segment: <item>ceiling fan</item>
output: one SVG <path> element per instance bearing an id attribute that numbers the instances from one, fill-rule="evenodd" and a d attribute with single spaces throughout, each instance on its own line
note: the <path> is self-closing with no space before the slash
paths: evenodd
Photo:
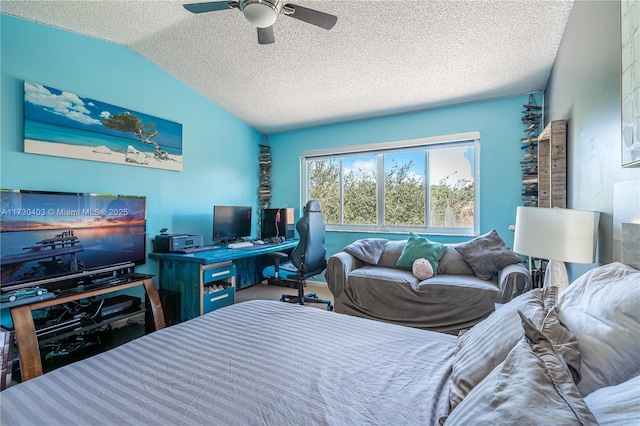
<path id="1" fill-rule="evenodd" d="M 273 27 L 278 15 L 282 13 L 285 15 L 325 29 L 330 30 L 337 23 L 337 17 L 333 15 L 296 5 L 292 4 L 284 4 L 279 0 L 240 0 L 238 1 L 217 1 L 200 3 L 184 4 L 184 8 L 193 13 L 201 13 L 231 9 L 238 9 L 242 11 L 246 19 L 257 28 L 258 40 L 259 44 L 271 44 L 275 42 Z"/>

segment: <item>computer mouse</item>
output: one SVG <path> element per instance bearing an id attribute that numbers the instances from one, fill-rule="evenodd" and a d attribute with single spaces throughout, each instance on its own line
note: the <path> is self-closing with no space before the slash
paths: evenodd
<path id="1" fill-rule="evenodd" d="M 257 244 L 264 244 L 264 241 L 260 240 L 256 240 L 252 243 Z"/>

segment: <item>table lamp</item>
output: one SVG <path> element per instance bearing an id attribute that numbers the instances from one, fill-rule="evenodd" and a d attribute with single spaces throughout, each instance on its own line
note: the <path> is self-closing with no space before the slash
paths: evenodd
<path id="1" fill-rule="evenodd" d="M 596 212 L 569 209 L 529 207 L 518 206 L 517 209 L 514 242 L 514 252 L 529 256 L 549 260 L 545 274 L 544 286 L 559 286 L 559 292 L 567 288 L 569 284 L 567 272 L 564 262 L 579 263 L 594 263 L 597 243 L 597 231 L 600 213 Z"/>

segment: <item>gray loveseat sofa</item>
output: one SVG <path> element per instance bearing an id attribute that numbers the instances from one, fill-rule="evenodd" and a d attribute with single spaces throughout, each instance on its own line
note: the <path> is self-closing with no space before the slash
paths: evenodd
<path id="1" fill-rule="evenodd" d="M 496 303 L 504 303 L 531 289 L 532 283 L 529 271 L 522 263 L 514 263 L 504 266 L 488 279 L 479 279 L 470 265 L 456 249 L 460 244 L 446 245 L 446 249 L 437 266 L 437 275 L 422 281 L 413 275 L 411 268 L 396 266 L 408 240 L 397 241 L 372 239 L 358 241 L 347 247 L 359 246 L 354 255 L 344 250 L 329 258 L 326 273 L 327 284 L 335 299 L 335 311 L 342 313 L 408 326 L 453 334 L 457 334 L 459 330 L 471 327 L 484 319 L 494 311 Z M 362 253 L 362 247 L 366 247 L 373 240 L 377 245 L 383 244 L 379 258 Z M 489 247 L 483 260 L 489 260 L 495 255 Z"/>

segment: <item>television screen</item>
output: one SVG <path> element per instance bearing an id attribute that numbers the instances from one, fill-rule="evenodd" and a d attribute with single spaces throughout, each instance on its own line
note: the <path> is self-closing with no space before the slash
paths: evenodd
<path id="1" fill-rule="evenodd" d="M 130 263 L 137 265 L 144 263 L 146 258 L 146 197 L 140 196 L 16 190 L 0 189 L 0 263 L 1 275 L 0 286 L 3 291 L 33 285 L 38 285 L 38 281 L 62 280 L 67 276 L 78 273 L 98 271 L 106 267 Z"/>
<path id="2" fill-rule="evenodd" d="M 252 207 L 248 206 L 214 206 L 213 223 L 213 241 L 234 241 L 251 235 Z"/>

